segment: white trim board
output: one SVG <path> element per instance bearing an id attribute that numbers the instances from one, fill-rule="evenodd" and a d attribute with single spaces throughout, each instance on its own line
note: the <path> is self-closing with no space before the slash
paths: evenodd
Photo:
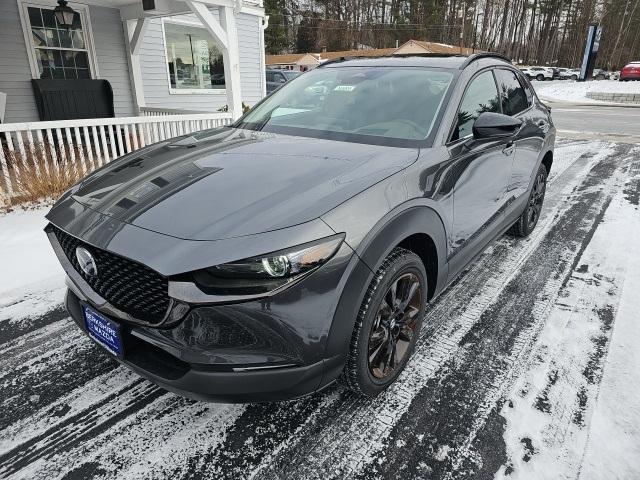
<path id="1" fill-rule="evenodd" d="M 166 72 L 168 91 L 170 95 L 226 95 L 226 88 L 218 89 L 179 89 L 171 87 L 171 80 L 168 65 L 169 56 L 167 46 L 165 28 L 165 23 L 171 23 L 186 26 L 190 26 L 204 30 L 211 36 L 204 25 L 196 20 L 182 19 L 174 17 L 162 17 L 161 22 L 162 35 L 164 50 L 164 68 Z M 218 43 L 212 36 L 212 41 L 217 44 Z"/>
<path id="2" fill-rule="evenodd" d="M 29 20 L 27 7 L 47 8 L 54 7 L 58 4 L 56 0 L 16 0 L 17 2 L 22 29 L 28 58 L 33 79 L 40 79 L 35 54 L 35 49 L 32 44 L 31 33 L 31 26 Z M 90 15 L 89 6 L 85 4 L 75 3 L 71 2 L 67 5 L 81 14 L 81 18 L 90 65 L 91 78 L 96 79 L 100 77 L 94 42 L 92 25 Z"/>

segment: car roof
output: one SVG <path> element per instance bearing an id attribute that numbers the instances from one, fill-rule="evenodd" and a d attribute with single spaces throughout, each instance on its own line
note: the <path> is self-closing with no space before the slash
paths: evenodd
<path id="1" fill-rule="evenodd" d="M 493 59 L 497 65 L 506 64 L 511 65 L 511 62 L 505 57 L 499 54 L 489 53 L 482 53 L 467 55 L 431 54 L 418 54 L 394 55 L 375 57 L 343 57 L 326 62 L 320 65 L 319 68 L 329 68 L 339 66 L 373 66 L 396 67 L 404 66 L 415 67 L 428 67 L 457 69 L 461 70 L 476 60 L 485 59 Z"/>

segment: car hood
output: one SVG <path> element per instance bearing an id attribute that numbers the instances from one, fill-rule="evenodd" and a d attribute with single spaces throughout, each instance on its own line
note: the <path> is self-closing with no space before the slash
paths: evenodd
<path id="1" fill-rule="evenodd" d="M 418 149 L 400 148 L 262 133 L 236 129 L 224 128 L 187 137 L 182 137 L 148 147 L 117 160 L 88 176 L 73 193 L 73 199 L 89 208 L 126 223 L 159 233 L 190 240 L 216 240 L 260 233 L 296 225 L 314 219 L 367 188 L 413 163 L 417 159 Z"/>

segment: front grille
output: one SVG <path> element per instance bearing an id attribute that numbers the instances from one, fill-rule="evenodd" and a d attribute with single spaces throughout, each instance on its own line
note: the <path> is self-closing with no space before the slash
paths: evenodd
<path id="1" fill-rule="evenodd" d="M 168 296 L 168 280 L 160 274 L 149 268 L 138 263 L 89 245 L 52 225 L 53 230 L 66 256 L 74 268 L 91 287 L 97 293 L 112 305 L 137 319 L 148 323 L 157 324 L 163 319 L 170 305 L 170 300 Z M 76 255 L 76 249 L 79 245 L 85 248 L 94 256 L 98 271 L 97 275 L 91 276 L 84 273 L 80 268 Z"/>

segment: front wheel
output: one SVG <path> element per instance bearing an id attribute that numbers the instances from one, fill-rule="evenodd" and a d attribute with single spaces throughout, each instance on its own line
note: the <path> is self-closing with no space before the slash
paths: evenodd
<path id="1" fill-rule="evenodd" d="M 540 81 L 544 81 L 545 78 L 543 74 L 538 74 L 536 77 L 537 80 Z"/>
<path id="2" fill-rule="evenodd" d="M 509 230 L 508 233 L 514 236 L 521 237 L 526 237 L 533 231 L 539 219 L 543 203 L 546 190 L 547 172 L 545 165 L 541 164 L 536 175 L 527 206 L 522 214 Z"/>
<path id="3" fill-rule="evenodd" d="M 426 271 L 421 259 L 414 252 L 401 248 L 395 248 L 386 258 L 375 274 L 359 310 L 342 379 L 349 389 L 363 395 L 374 397 L 391 385 L 403 370 L 412 353 L 419 335 L 426 306 L 427 286 Z"/>

